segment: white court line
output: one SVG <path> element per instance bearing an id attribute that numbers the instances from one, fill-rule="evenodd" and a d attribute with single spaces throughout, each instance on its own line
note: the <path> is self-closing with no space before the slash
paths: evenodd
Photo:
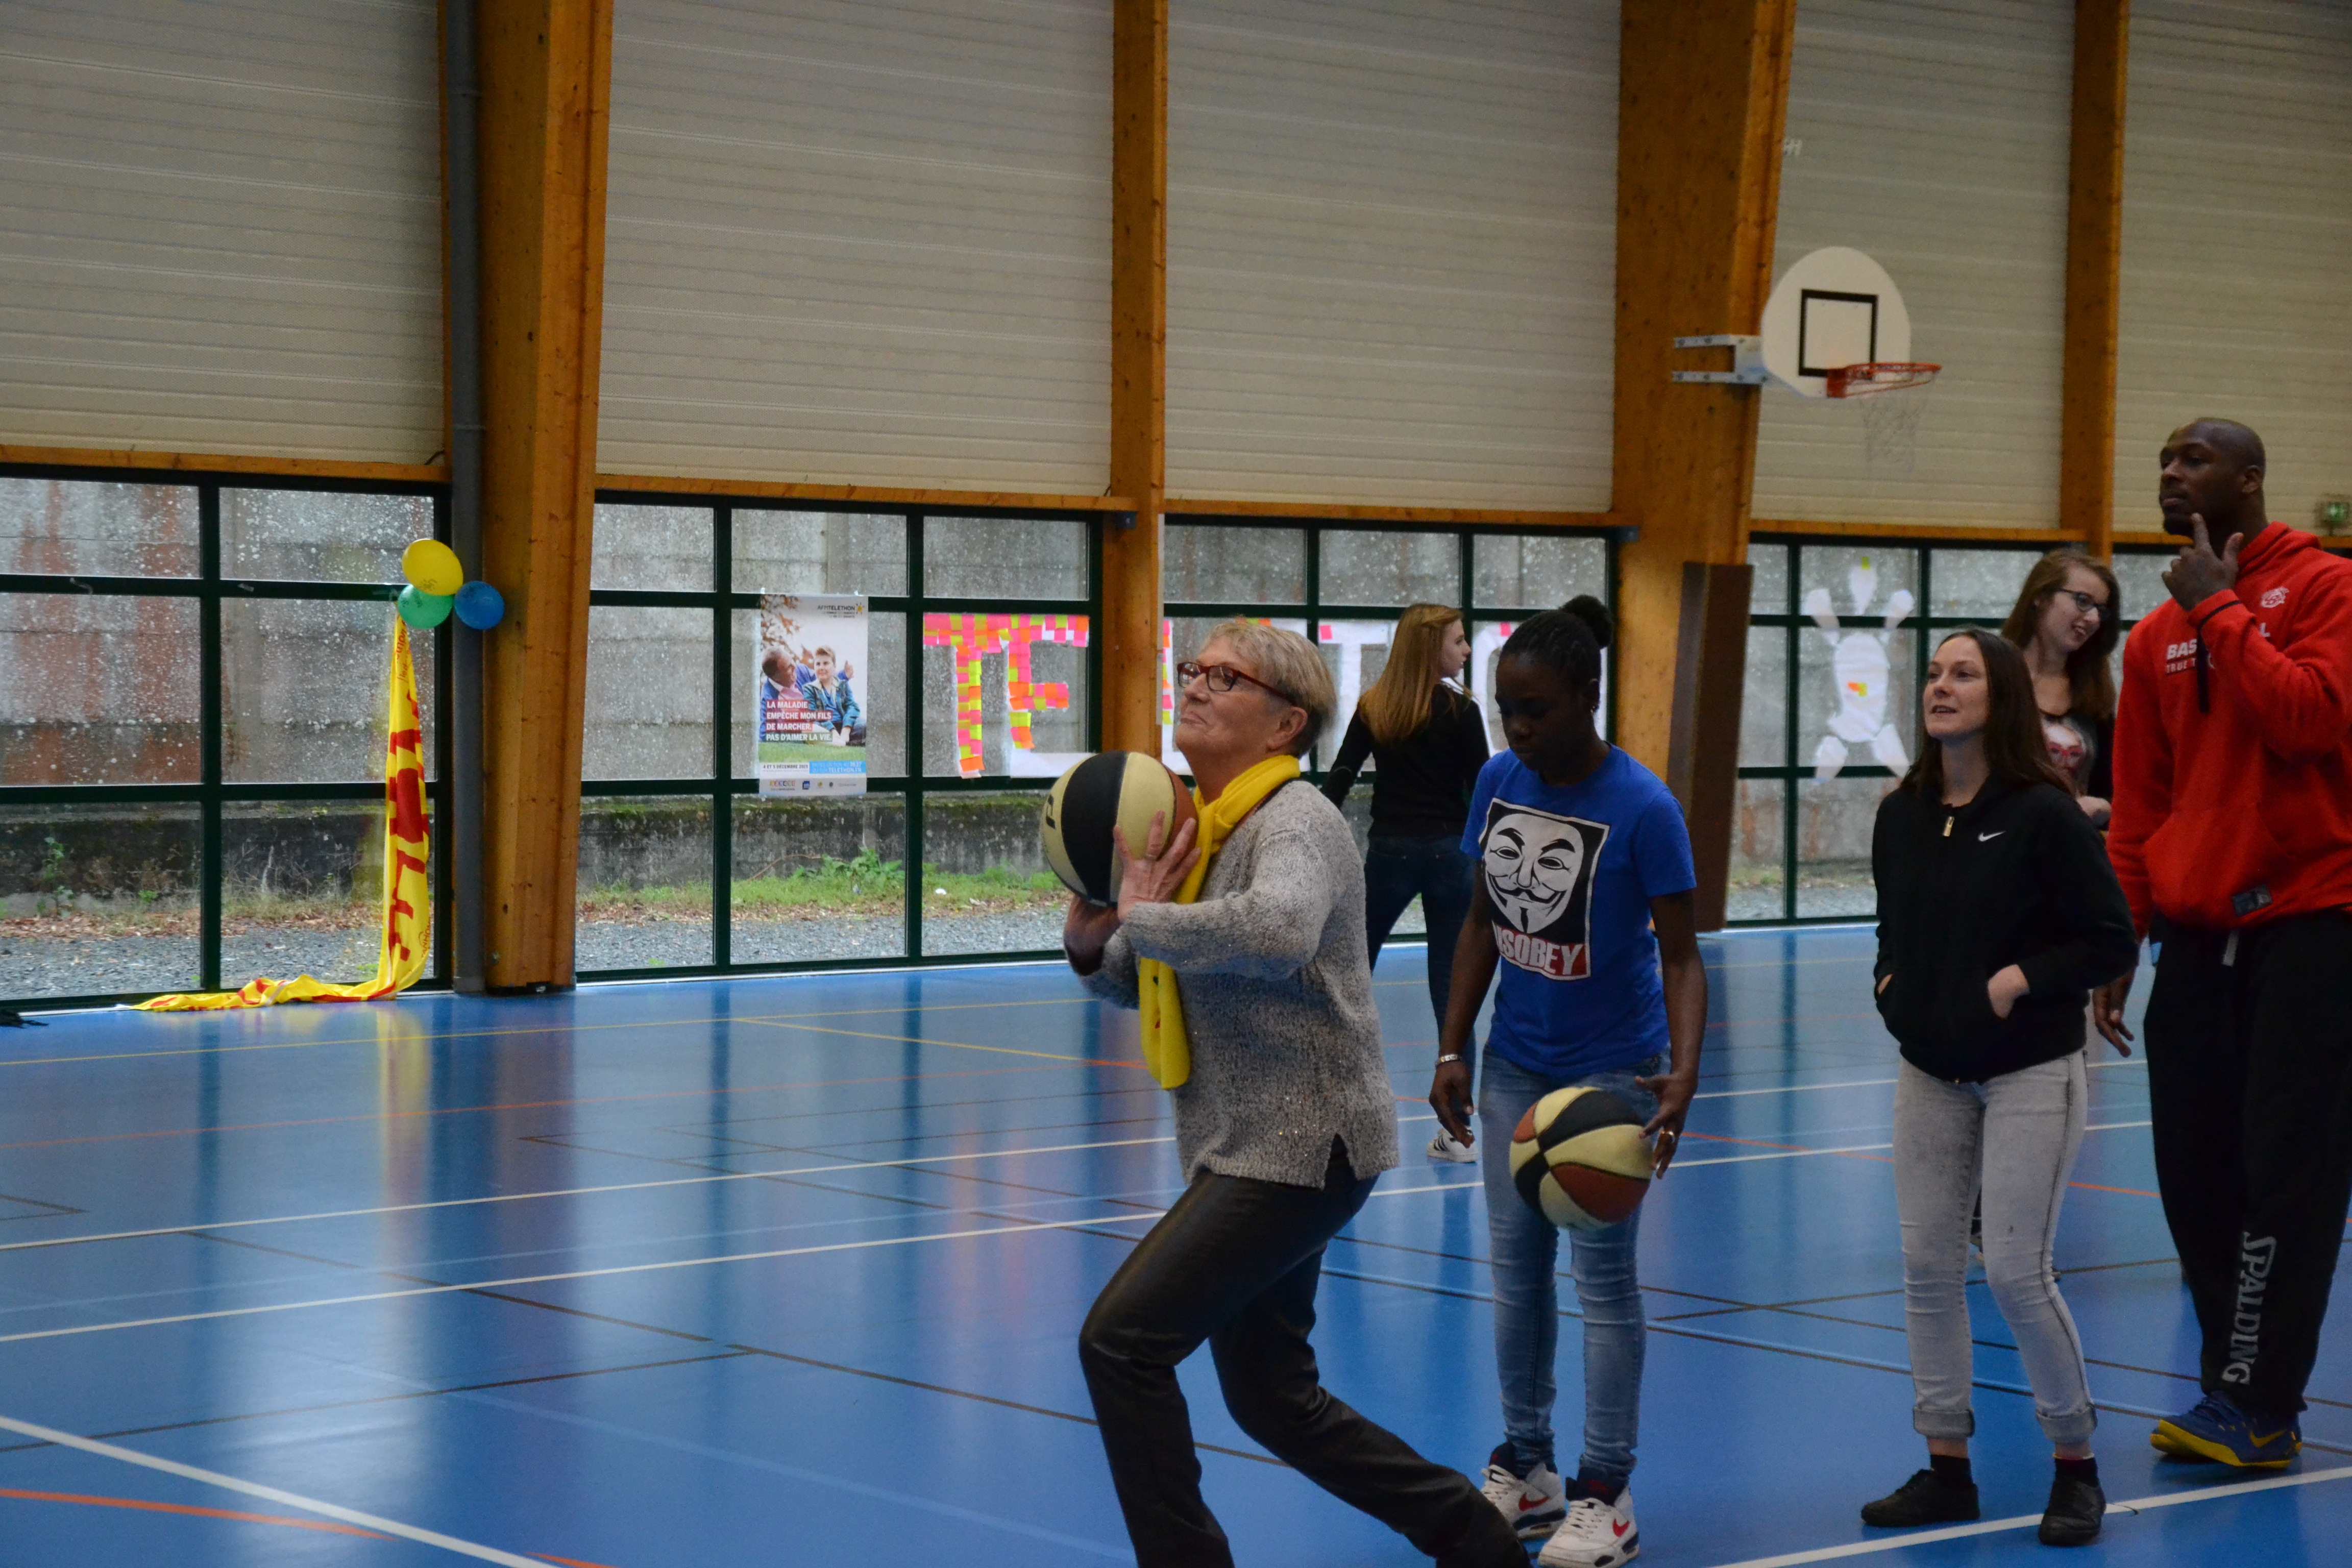
<path id="1" fill-rule="evenodd" d="M 0 1415 L 0 1428 L 38 1440 L 154 1470 L 317 1514 L 340 1521 L 510 1568 L 548 1568 L 543 1560 L 522 1556 L 291 1492 Z"/>
<path id="2" fill-rule="evenodd" d="M 210 1321 L 333 1306 L 516 1288 L 532 1285 L 820 1254 L 1063 1229 L 1160 1218 L 1166 1211 L 1154 1209 L 1054 1222 L 1035 1222 L 1001 1226 L 681 1259 L 661 1262 L 397 1289 L 234 1309 L 89 1324 L 0 1335 L 0 1344 L 68 1337 L 110 1331 Z"/>
<path id="3" fill-rule="evenodd" d="M 1752 1089 L 1741 1090 L 1701 1092 L 1694 1096 L 1695 1100 L 1800 1092 L 1862 1087 L 1891 1085 L 1899 1081 L 1895 1078 Z"/>
<path id="4" fill-rule="evenodd" d="M 719 1184 L 764 1178 L 799 1176 L 1046 1153 L 1171 1142 L 1173 1137 L 1162 1136 L 750 1172 L 481 1196 L 467 1198 L 178 1226 L 0 1244 L 1 1252 L 255 1226 L 433 1210 L 482 1205 Z"/>
<path id="5" fill-rule="evenodd" d="M 2034 1514 L 1912 1533 L 1890 1538 L 1740 1561 L 1719 1568 L 1794 1568 L 1799 1565 L 1904 1550 L 1915 1546 L 2000 1532 L 2038 1525 L 2042 1516 Z M 2156 1509 L 2236 1497 L 2268 1490 L 2305 1486 L 2352 1477 L 2352 1467 L 2343 1467 L 2293 1476 L 2270 1478 L 2109 1503 L 2107 1515 L 2137 1514 Z"/>

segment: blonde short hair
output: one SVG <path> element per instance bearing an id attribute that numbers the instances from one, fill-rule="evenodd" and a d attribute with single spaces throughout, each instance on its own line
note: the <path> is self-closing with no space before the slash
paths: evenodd
<path id="1" fill-rule="evenodd" d="M 1201 646 L 1222 640 L 1230 644 L 1255 667 L 1254 674 L 1307 712 L 1307 720 L 1291 746 L 1292 754 L 1304 757 L 1325 731 L 1336 711 L 1337 697 L 1330 673 L 1319 651 L 1301 635 L 1240 616 L 1216 624 Z"/>

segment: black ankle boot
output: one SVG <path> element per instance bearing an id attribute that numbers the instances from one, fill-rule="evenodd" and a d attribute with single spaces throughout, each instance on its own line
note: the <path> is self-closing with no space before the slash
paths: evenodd
<path id="1" fill-rule="evenodd" d="M 1862 1506 L 1861 1516 L 1864 1524 L 1876 1527 L 1915 1527 L 1931 1524 L 1974 1521 L 1979 1518 L 1979 1493 L 1973 1482 L 1954 1482 L 1932 1469 L 1921 1469 L 1892 1494 Z"/>
<path id="2" fill-rule="evenodd" d="M 2038 1534 L 2042 1543 L 2056 1546 L 2077 1546 L 2090 1543 L 2100 1535 L 2106 1501 L 2097 1480 L 2061 1469 L 2056 1475 Z"/>

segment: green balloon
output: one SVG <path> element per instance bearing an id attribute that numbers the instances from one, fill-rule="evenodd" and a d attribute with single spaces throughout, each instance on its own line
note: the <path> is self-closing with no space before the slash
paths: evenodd
<path id="1" fill-rule="evenodd" d="M 431 595 L 411 585 L 403 589 L 396 601 L 397 613 L 412 628 L 428 629 L 437 626 L 450 616 L 454 603 L 454 596 Z"/>

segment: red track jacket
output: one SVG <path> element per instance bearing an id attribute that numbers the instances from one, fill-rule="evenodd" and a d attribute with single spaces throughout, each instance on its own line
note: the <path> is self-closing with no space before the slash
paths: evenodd
<path id="1" fill-rule="evenodd" d="M 2352 906 L 2352 563 L 2321 552 L 2314 536 L 2272 521 L 2242 548 L 2238 582 L 2187 611 L 2168 598 L 2133 629 L 2126 646 L 2116 731 L 2110 856 L 2141 932 L 2156 913 L 2185 925 L 2211 929 L 2247 927 L 2291 915 Z"/>

